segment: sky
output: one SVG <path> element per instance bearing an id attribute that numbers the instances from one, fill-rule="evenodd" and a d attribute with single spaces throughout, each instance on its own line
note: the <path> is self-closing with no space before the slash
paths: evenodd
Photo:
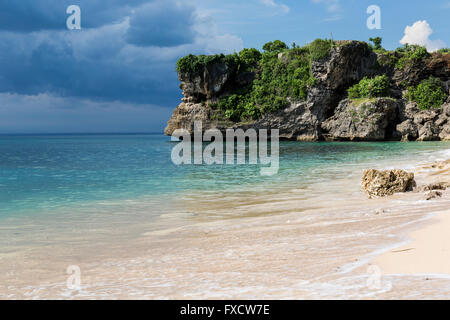
<path id="1" fill-rule="evenodd" d="M 450 0 L 421 1 L 417 0 L 235 0 L 24 0 L 18 1 L 0 0 L 0 133 L 76 133 L 117 132 L 162 132 L 172 112 L 182 98 L 175 68 L 177 59 L 189 53 L 198 54 L 233 53 L 247 47 L 261 48 L 266 42 L 278 39 L 290 44 L 302 45 L 317 38 L 350 39 L 367 41 L 370 37 L 382 36 L 384 48 L 393 49 L 405 43 L 421 44 L 432 50 L 450 46 Z M 72 15 L 66 12 L 69 5 L 78 5 L 81 13 L 80 30 L 67 28 L 66 20 Z M 372 5 L 380 7 L 381 29 L 369 29 L 367 8 Z"/>

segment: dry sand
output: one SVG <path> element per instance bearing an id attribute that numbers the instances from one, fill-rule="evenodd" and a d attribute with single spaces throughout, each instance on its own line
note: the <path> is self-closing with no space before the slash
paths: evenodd
<path id="1" fill-rule="evenodd" d="M 433 215 L 432 219 L 427 221 L 411 232 L 407 235 L 408 243 L 399 247 L 393 249 L 381 256 L 374 259 L 373 263 L 379 266 L 385 274 L 441 274 L 450 275 L 450 207 L 449 210 L 435 214 L 431 211 L 429 213 Z M 446 183 L 450 183 L 450 161 L 447 161 L 426 166 L 418 170 L 421 173 L 426 175 L 428 183 L 442 182 Z M 443 198 L 448 198 L 449 191 L 440 191 Z"/>
<path id="2" fill-rule="evenodd" d="M 379 266 L 385 274 L 443 274 L 450 275 L 450 210 L 437 215 L 425 226 L 410 233 L 409 237 L 413 240 L 405 245 L 391 250 L 387 253 L 375 259 L 373 263 Z"/>

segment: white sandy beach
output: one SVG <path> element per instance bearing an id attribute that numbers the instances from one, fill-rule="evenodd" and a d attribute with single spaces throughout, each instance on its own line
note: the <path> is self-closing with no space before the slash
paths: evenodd
<path id="1" fill-rule="evenodd" d="M 422 225 L 418 227 L 407 235 L 408 243 L 397 248 L 391 250 L 387 253 L 375 259 L 373 263 L 380 266 L 385 274 L 441 274 L 450 276 L 450 209 L 445 211 L 436 213 L 432 218 Z M 450 182 L 450 163 L 447 162 L 440 165 L 435 166 L 434 170 L 429 173 L 429 182 Z M 443 192 L 443 198 L 449 198 L 448 190 Z M 430 170 L 429 165 L 423 170 Z"/>
<path id="2" fill-rule="evenodd" d="M 375 259 L 373 263 L 379 266 L 387 274 L 441 274 L 450 276 L 450 210 L 438 214 L 429 221 L 427 221 L 426 225 L 408 234 L 411 241 L 404 245 L 391 250 L 387 253 Z"/>

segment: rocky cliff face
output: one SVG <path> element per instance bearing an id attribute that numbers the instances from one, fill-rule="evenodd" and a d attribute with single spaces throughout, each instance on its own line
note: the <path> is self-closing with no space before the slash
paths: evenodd
<path id="1" fill-rule="evenodd" d="M 305 101 L 291 101 L 287 107 L 281 110 L 264 115 L 260 120 L 237 123 L 217 116 L 216 112 L 211 106 L 223 96 L 228 95 L 238 88 L 244 87 L 252 83 L 257 75 L 255 72 L 242 72 L 223 63 L 210 65 L 194 76 L 189 74 L 178 74 L 184 97 L 181 104 L 174 111 L 165 130 L 165 135 L 171 135 L 175 129 L 182 128 L 192 132 L 194 121 L 202 120 L 204 130 L 215 128 L 222 130 L 230 128 L 280 129 L 280 138 L 289 140 L 310 141 L 326 140 L 339 141 L 417 140 L 423 141 L 438 140 L 450 140 L 450 97 L 440 109 L 420 110 L 415 103 L 409 103 L 402 98 L 401 84 L 415 85 L 431 75 L 442 78 L 448 91 L 450 86 L 450 55 L 437 55 L 422 65 L 414 64 L 400 71 L 390 66 L 379 66 L 380 57 L 369 48 L 366 43 L 354 41 L 345 41 L 332 48 L 329 56 L 319 61 L 312 61 L 311 71 L 316 81 L 313 87 L 309 88 Z M 347 99 L 347 88 L 358 82 L 364 77 L 372 77 L 379 74 L 387 74 L 394 85 L 392 98 L 379 98 L 356 102 Z"/>
<path id="2" fill-rule="evenodd" d="M 399 102 L 393 99 L 387 98 L 380 98 L 358 104 L 348 99 L 344 100 L 340 103 L 333 116 L 322 123 L 323 135 L 325 139 L 331 141 L 338 140 L 361 141 L 377 141 L 386 140 L 392 138 L 394 131 L 393 124 L 397 116 Z"/>
<path id="3" fill-rule="evenodd" d="M 395 132 L 394 135 L 404 141 L 432 141 L 441 140 L 450 141 L 450 99 L 448 99 L 446 103 L 440 109 L 424 110 L 420 110 L 415 103 L 408 103 L 404 102 L 400 105 L 398 110 L 399 114 Z"/>

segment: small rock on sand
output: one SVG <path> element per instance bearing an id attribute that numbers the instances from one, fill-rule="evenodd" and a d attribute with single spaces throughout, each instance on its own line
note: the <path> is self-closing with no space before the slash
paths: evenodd
<path id="1" fill-rule="evenodd" d="M 433 191 L 429 192 L 426 196 L 426 200 L 428 201 L 433 199 L 442 197 L 442 192 L 436 191 Z"/>
<path id="2" fill-rule="evenodd" d="M 448 186 L 449 185 L 445 182 L 435 182 L 437 183 L 433 183 L 426 185 L 423 187 L 423 191 L 443 190 L 446 190 Z"/>
<path id="3" fill-rule="evenodd" d="M 365 170 L 362 179 L 362 188 L 369 198 L 378 197 L 382 197 L 392 195 L 395 193 L 410 191 L 417 185 L 414 179 L 414 174 L 401 170 L 392 170 L 380 171 L 373 169 L 368 169 L 370 170 Z"/>

